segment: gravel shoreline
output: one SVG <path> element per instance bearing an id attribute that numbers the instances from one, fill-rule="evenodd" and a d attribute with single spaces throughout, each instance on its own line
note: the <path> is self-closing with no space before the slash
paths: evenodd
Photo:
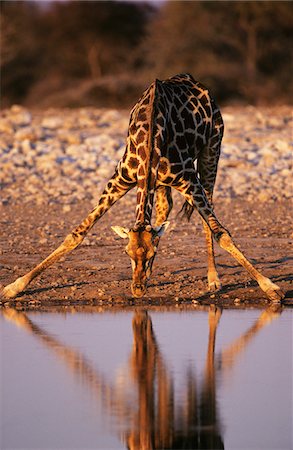
<path id="1" fill-rule="evenodd" d="M 128 122 L 128 112 L 93 108 L 66 110 L 29 111 L 19 106 L 0 112 L 0 158 L 1 190 L 0 213 L 1 218 L 0 247 L 1 262 L 0 285 L 7 285 L 26 272 L 55 249 L 73 227 L 78 225 L 92 208 L 124 151 Z M 174 208 L 170 216 L 171 225 L 162 241 L 147 296 L 139 301 L 133 299 L 130 291 L 131 271 L 129 258 L 123 251 L 125 243 L 111 232 L 110 225 L 132 226 L 135 212 L 135 189 L 108 212 L 85 239 L 83 244 L 78 250 L 48 269 L 38 278 L 14 301 L 0 300 L 0 307 L 11 306 L 23 309 L 30 309 L 95 305 L 99 308 L 118 306 L 148 306 L 199 307 L 213 303 L 225 307 L 264 306 L 268 300 L 244 270 L 225 252 L 216 246 L 217 263 L 224 289 L 213 295 L 207 290 L 206 247 L 200 219 L 195 213 L 190 224 L 178 221 L 176 216 L 184 200 L 174 193 Z M 223 109 L 225 131 L 215 191 L 215 211 L 222 224 L 228 228 L 243 251 L 261 271 L 279 285 L 287 294 L 283 304 L 292 306 L 292 259 L 289 255 L 293 242 L 290 238 L 292 218 L 291 207 L 292 185 L 291 176 L 292 154 L 290 148 L 292 136 L 292 113 L 288 106 L 274 108 L 232 107 Z"/>
<path id="2" fill-rule="evenodd" d="M 113 172 L 124 151 L 129 117 L 129 112 L 105 109 L 84 108 L 78 109 L 51 109 L 43 111 L 31 111 L 16 105 L 1 112 L 0 119 L 1 201 L 3 205 L 33 202 L 39 205 L 51 203 L 64 204 L 65 211 L 70 209 L 70 205 L 86 200 L 96 201 L 98 195 Z M 222 110 L 225 126 L 225 131 L 214 198 L 232 199 L 242 197 L 249 201 L 264 202 L 292 198 L 291 172 L 292 168 L 292 112 L 289 106 L 269 108 L 258 108 L 250 107 L 227 107 Z"/>

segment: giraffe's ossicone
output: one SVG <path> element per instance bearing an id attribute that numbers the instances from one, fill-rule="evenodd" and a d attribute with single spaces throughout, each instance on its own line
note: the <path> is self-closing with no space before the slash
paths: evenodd
<path id="1" fill-rule="evenodd" d="M 134 225 L 131 230 L 116 226 L 112 228 L 120 236 L 129 240 L 126 250 L 131 259 L 132 267 L 132 293 L 136 298 L 144 295 L 160 239 L 168 225 L 167 219 L 172 207 L 171 189 L 174 188 L 184 196 L 185 200 L 183 210 L 189 218 L 193 210 L 197 210 L 202 219 L 206 236 L 208 256 L 208 284 L 210 290 L 220 289 L 221 285 L 215 264 L 213 238 L 241 264 L 258 283 L 261 288 L 272 301 L 279 302 L 284 296 L 280 288 L 256 270 L 234 243 L 229 232 L 220 223 L 213 211 L 212 200 L 224 127 L 220 110 L 210 95 L 208 89 L 188 74 L 181 74 L 163 81 L 156 80 L 143 94 L 131 111 L 130 120 L 125 153 L 108 183 L 97 205 L 84 221 L 68 235 L 60 246 L 30 272 L 4 288 L 4 295 L 9 298 L 13 298 L 23 291 L 30 282 L 47 267 L 81 243 L 87 233 L 112 205 L 136 185 L 137 191 L 136 216 Z M 156 216 L 152 225 L 152 214 L 155 198 Z"/>

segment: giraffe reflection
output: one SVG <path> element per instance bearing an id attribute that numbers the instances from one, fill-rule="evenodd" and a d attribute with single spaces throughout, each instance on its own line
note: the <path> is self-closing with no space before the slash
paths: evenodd
<path id="1" fill-rule="evenodd" d="M 65 363 L 72 373 L 85 383 L 97 400 L 102 402 L 107 413 L 115 416 L 122 426 L 123 433 L 119 436 L 127 448 L 131 450 L 172 449 L 223 449 L 224 445 L 221 430 L 216 392 L 218 371 L 232 368 L 237 358 L 256 334 L 266 325 L 279 316 L 282 307 L 272 306 L 265 310 L 248 330 L 215 358 L 216 332 L 222 312 L 219 308 L 211 306 L 208 313 L 209 325 L 209 334 L 203 381 L 200 385 L 192 369 L 188 369 L 184 390 L 184 396 L 177 401 L 175 395 L 174 381 L 161 353 L 153 329 L 151 318 L 146 310 L 136 310 L 133 319 L 133 347 L 127 366 L 127 374 L 131 379 L 131 387 L 137 392 L 137 401 L 132 401 L 132 397 L 127 394 L 126 384 L 121 383 L 121 378 L 111 383 L 78 351 L 65 345 L 38 326 L 26 314 L 10 309 L 3 310 L 3 314 L 6 318 L 34 335 L 56 354 Z"/>
<path id="2" fill-rule="evenodd" d="M 164 449 L 224 449 L 217 418 L 214 354 L 216 331 L 221 314 L 219 309 L 209 308 L 209 340 L 206 358 L 206 363 L 204 381 L 200 398 L 197 395 L 197 380 L 191 369 L 187 373 L 185 396 L 184 404 L 174 404 L 175 396 L 173 380 L 161 354 L 153 331 L 151 319 L 146 311 L 136 313 L 133 320 L 133 328 L 134 340 L 131 361 L 132 374 L 138 389 L 139 407 L 139 413 L 136 418 L 135 425 L 128 434 L 126 438 L 127 447 L 131 450 Z"/>

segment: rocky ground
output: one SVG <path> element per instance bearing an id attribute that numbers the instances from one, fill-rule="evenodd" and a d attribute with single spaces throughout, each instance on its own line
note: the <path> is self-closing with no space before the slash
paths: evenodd
<path id="1" fill-rule="evenodd" d="M 128 112 L 95 109 L 31 111 L 15 106 L 1 112 L 0 120 L 1 232 L 0 282 L 5 285 L 24 273 L 54 249 L 71 229 L 80 222 L 93 206 L 124 150 L 128 121 Z M 219 270 L 224 288 L 219 294 L 207 294 L 205 245 L 200 222 L 195 213 L 191 224 L 181 222 L 175 217 L 183 202 L 178 195 L 174 195 L 175 207 L 170 217 L 171 225 L 162 241 L 147 295 L 143 300 L 133 300 L 130 293 L 131 268 L 127 257 L 123 252 L 125 243 L 111 233 L 110 225 L 130 226 L 133 222 L 135 205 L 135 193 L 131 192 L 111 209 L 85 240 L 84 245 L 36 279 L 25 293 L 13 301 L 20 308 L 48 303 L 67 305 L 72 303 L 121 304 L 197 304 L 213 302 L 230 305 L 240 305 L 264 302 L 264 297 L 259 288 L 233 260 L 220 249 L 216 249 Z M 292 239 L 291 231 L 292 161 L 292 115 L 290 107 L 275 108 L 233 107 L 223 109 L 225 133 L 215 192 L 215 211 L 223 223 L 231 232 L 236 241 L 255 265 L 287 291 L 287 305 L 292 297 Z M 2 299 L 0 306 L 11 303 Z"/>

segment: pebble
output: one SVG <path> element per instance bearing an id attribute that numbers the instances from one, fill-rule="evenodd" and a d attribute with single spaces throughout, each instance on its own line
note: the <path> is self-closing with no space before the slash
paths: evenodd
<path id="1" fill-rule="evenodd" d="M 64 213 L 67 213 L 71 211 L 71 206 L 69 205 L 64 205 L 63 208 L 62 207 Z"/>
<path id="2" fill-rule="evenodd" d="M 124 153 L 129 116 L 127 112 L 108 109 L 83 108 L 72 110 L 53 109 L 32 112 L 21 106 L 15 105 L 0 112 L 0 151 L 2 191 L 1 202 L 3 206 L 13 203 L 18 204 L 32 201 L 41 206 L 49 202 L 62 204 L 64 213 L 71 211 L 71 205 L 97 196 L 113 173 L 117 163 Z M 219 198 L 230 199 L 244 197 L 249 201 L 257 201 L 264 203 L 292 197 L 292 125 L 291 108 L 286 106 L 272 107 L 229 107 L 223 108 L 225 131 L 215 190 L 215 201 Z"/>
<path id="3" fill-rule="evenodd" d="M 62 127 L 63 123 L 62 119 L 58 117 L 44 117 L 44 118 L 41 123 L 42 128 L 46 128 L 54 130 Z"/>

